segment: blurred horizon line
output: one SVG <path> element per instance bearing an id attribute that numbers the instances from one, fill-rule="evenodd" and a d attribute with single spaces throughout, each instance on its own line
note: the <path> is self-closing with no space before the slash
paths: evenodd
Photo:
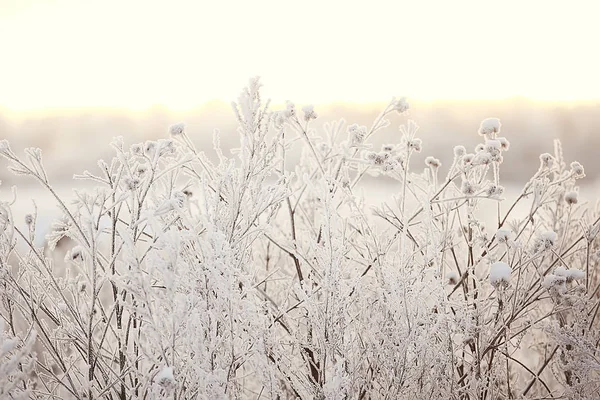
<path id="1" fill-rule="evenodd" d="M 137 114 L 141 115 L 158 112 L 165 112 L 174 114 L 215 109 L 230 109 L 232 104 L 238 99 L 228 101 L 218 98 L 214 98 L 194 105 L 185 107 L 159 103 L 136 107 L 118 105 L 56 106 L 24 108 L 7 106 L 0 104 L 0 116 L 7 117 L 25 118 L 95 112 L 102 114 L 108 114 L 123 113 L 131 115 Z M 412 108 L 419 105 L 426 106 L 443 106 L 452 104 L 461 106 L 484 105 L 528 105 L 546 107 L 565 107 L 600 106 L 600 98 L 572 100 L 559 100 L 537 99 L 533 97 L 516 95 L 499 98 L 446 98 L 428 99 L 406 96 L 407 100 Z M 370 111 L 383 108 L 394 96 L 389 96 L 389 100 L 373 101 L 354 101 L 338 100 L 326 102 L 293 102 L 297 105 L 313 104 L 317 109 L 328 110 L 342 108 L 361 109 L 365 111 Z M 271 110 L 285 108 L 285 101 L 270 101 L 269 105 Z M 263 105 L 270 99 L 263 98 Z M 405 96 L 395 96 L 396 99 Z"/>

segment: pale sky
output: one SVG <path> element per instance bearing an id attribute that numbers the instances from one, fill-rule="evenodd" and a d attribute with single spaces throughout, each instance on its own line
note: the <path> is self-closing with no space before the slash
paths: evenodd
<path id="1" fill-rule="evenodd" d="M 0 0 L 0 107 L 17 110 L 75 107 L 120 107 L 138 109 L 160 104 L 175 109 L 194 107 L 212 99 L 233 101 L 250 76 L 261 75 L 266 95 L 278 103 L 289 99 L 302 103 L 387 101 L 392 95 L 424 100 L 449 99 L 496 99 L 522 95 L 537 100 L 568 101 L 600 99 L 600 22 L 600 1 L 483 1 L 440 0 L 436 1 L 275 0 L 204 1 L 102 0 Z"/>

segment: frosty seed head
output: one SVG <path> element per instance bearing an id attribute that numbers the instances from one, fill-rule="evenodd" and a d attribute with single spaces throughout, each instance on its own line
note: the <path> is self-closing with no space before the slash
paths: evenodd
<path id="1" fill-rule="evenodd" d="M 347 129 L 348 135 L 348 139 L 351 145 L 352 146 L 356 146 L 362 144 L 366 137 L 367 133 L 367 126 L 360 126 L 357 124 L 351 124 Z"/>
<path id="2" fill-rule="evenodd" d="M 482 121 L 478 132 L 481 135 L 489 135 L 494 134 L 500 132 L 501 124 L 499 119 L 497 118 L 489 118 Z"/>
<path id="3" fill-rule="evenodd" d="M 144 147 L 144 152 L 147 156 L 151 156 L 154 152 L 156 148 L 156 144 L 157 145 L 155 141 L 146 141 Z"/>
<path id="4" fill-rule="evenodd" d="M 392 107 L 392 109 L 396 111 L 401 114 L 404 113 L 410 109 L 409 104 L 407 101 L 406 97 L 403 97 L 393 102 Z"/>
<path id="5" fill-rule="evenodd" d="M 453 271 L 449 271 L 446 275 L 447 284 L 452 285 L 456 285 L 459 281 L 459 277 L 457 272 Z"/>
<path id="6" fill-rule="evenodd" d="M 183 123 L 176 123 L 178 124 L 171 125 L 169 128 L 169 134 L 174 137 L 180 136 L 180 135 L 184 134 L 185 130 L 185 124 Z"/>
<path id="7" fill-rule="evenodd" d="M 557 234 L 552 231 L 547 231 L 540 234 L 536 240 L 534 241 L 533 248 L 534 253 L 538 253 L 538 252 L 550 250 L 555 244 L 557 239 Z"/>
<path id="8" fill-rule="evenodd" d="M 502 147 L 501 143 L 499 140 L 495 139 L 487 139 L 485 143 L 485 148 L 488 153 L 496 153 L 500 151 Z"/>
<path id="9" fill-rule="evenodd" d="M 139 164 L 136 169 L 136 173 L 138 176 L 143 177 L 148 171 L 149 166 L 145 163 L 141 164 Z"/>
<path id="10" fill-rule="evenodd" d="M 394 151 L 395 147 L 395 145 L 391 144 L 383 144 L 381 150 L 383 152 L 390 153 Z"/>
<path id="11" fill-rule="evenodd" d="M 417 152 L 420 152 L 422 148 L 422 140 L 418 138 L 415 138 L 408 141 L 408 148 L 413 150 Z"/>
<path id="12" fill-rule="evenodd" d="M 136 177 L 132 178 L 126 177 L 123 180 L 123 182 L 125 189 L 129 191 L 133 191 L 137 189 L 139 187 L 140 183 L 140 179 Z"/>
<path id="13" fill-rule="evenodd" d="M 565 202 L 569 205 L 572 205 L 577 204 L 578 200 L 578 192 L 574 191 L 569 191 L 571 192 L 567 192 L 564 197 Z"/>
<path id="14" fill-rule="evenodd" d="M 138 143 L 137 144 L 133 144 L 130 148 L 130 151 L 132 155 L 137 156 L 142 156 L 144 151 L 143 148 L 142 144 Z"/>
<path id="15" fill-rule="evenodd" d="M 563 293 L 566 289 L 564 286 L 566 282 L 566 277 L 553 274 L 549 274 L 545 276 L 545 277 L 542 283 L 543 287 L 549 290 L 553 290 L 556 293 Z"/>
<path id="16" fill-rule="evenodd" d="M 169 139 L 160 139 L 157 143 L 157 148 L 160 156 L 171 156 L 175 154 L 176 152 L 175 143 L 173 140 Z"/>
<path id="17" fill-rule="evenodd" d="M 399 163 L 394 159 L 389 159 L 385 161 L 381 168 L 383 172 L 390 172 L 395 170 L 399 167 Z"/>
<path id="18" fill-rule="evenodd" d="M 76 246 L 72 248 L 68 257 L 69 257 L 70 261 L 82 261 L 83 259 L 83 248 L 80 246 Z"/>
<path id="19" fill-rule="evenodd" d="M 552 155 L 548 153 L 544 153 L 540 155 L 541 168 L 544 169 L 551 169 L 554 163 L 554 159 Z"/>
<path id="20" fill-rule="evenodd" d="M 461 191 L 464 195 L 469 196 L 473 196 L 476 192 L 476 188 L 474 184 L 467 180 L 463 180 L 462 183 L 461 187 Z"/>
<path id="21" fill-rule="evenodd" d="M 430 167 L 436 169 L 440 167 L 441 165 L 441 164 L 440 160 L 431 156 L 428 156 L 425 160 L 425 164 Z"/>
<path id="22" fill-rule="evenodd" d="M 468 164 L 469 164 L 473 161 L 474 157 L 474 154 L 472 153 L 468 153 L 463 156 L 462 160 L 465 165 Z"/>
<path id="23" fill-rule="evenodd" d="M 489 153 L 482 151 L 476 154 L 472 162 L 473 165 L 487 165 L 491 163 L 492 161 L 492 157 Z"/>
<path id="24" fill-rule="evenodd" d="M 510 142 L 504 137 L 499 137 L 496 139 L 500 142 L 501 146 L 501 149 L 504 151 L 508 151 L 510 147 Z"/>
<path id="25" fill-rule="evenodd" d="M 512 271 L 511 267 L 507 263 L 499 261 L 492 264 L 490 268 L 490 282 L 493 286 L 497 287 L 502 286 L 507 286 L 509 282 Z"/>
<path id="26" fill-rule="evenodd" d="M 317 119 L 318 115 L 317 114 L 314 110 L 314 106 L 312 105 L 307 105 L 302 108 L 304 115 L 304 120 L 308 122 L 308 121 L 312 120 Z"/>
<path id="27" fill-rule="evenodd" d="M 286 106 L 285 115 L 287 119 L 296 115 L 296 109 L 295 104 L 290 101 L 286 101 Z"/>
<path id="28" fill-rule="evenodd" d="M 484 151 L 485 149 L 485 145 L 482 143 L 480 143 L 476 145 L 475 149 L 475 153 L 479 153 Z"/>
<path id="29" fill-rule="evenodd" d="M 286 113 L 285 111 L 279 111 L 273 113 L 273 120 L 274 124 L 277 128 L 281 128 L 287 120 Z"/>
<path id="30" fill-rule="evenodd" d="M 486 190 L 486 195 L 489 197 L 494 197 L 501 196 L 504 192 L 504 187 L 500 185 L 491 184 Z"/>
<path id="31" fill-rule="evenodd" d="M 376 153 L 376 154 L 373 160 L 372 159 L 373 164 L 378 166 L 382 166 L 386 160 L 385 153 Z"/>
<path id="32" fill-rule="evenodd" d="M 563 266 L 560 266 L 555 269 L 554 274 L 554 275 L 558 276 L 563 277 L 565 278 L 566 282 L 570 282 L 574 280 L 578 280 L 586 278 L 585 277 L 585 272 L 582 271 L 578 269 L 573 268 L 571 269 L 567 269 Z"/>
<path id="33" fill-rule="evenodd" d="M 510 229 L 503 228 L 499 228 L 495 235 L 496 239 L 499 243 L 506 244 L 508 241 L 512 232 Z"/>
<path id="34" fill-rule="evenodd" d="M 324 154 L 330 151 L 330 147 L 327 143 L 323 142 L 317 144 L 317 150 Z"/>
<path id="35" fill-rule="evenodd" d="M 32 214 L 26 214 L 25 217 L 25 223 L 27 226 L 31 226 L 33 223 L 34 219 Z"/>
<path id="36" fill-rule="evenodd" d="M 585 176 L 584 168 L 583 167 L 579 162 L 575 161 L 570 164 L 571 168 L 571 172 L 575 178 L 581 178 Z"/>
<path id="37" fill-rule="evenodd" d="M 455 146 L 453 150 L 455 158 L 456 157 L 460 157 L 464 155 L 465 155 L 466 151 L 465 147 L 461 145 L 457 145 L 459 146 Z"/>
<path id="38" fill-rule="evenodd" d="M 173 367 L 165 367 L 155 376 L 154 380 L 157 384 L 163 387 L 170 387 L 175 385 L 176 383 L 174 376 Z"/>
<path id="39" fill-rule="evenodd" d="M 374 162 L 375 158 L 377 157 L 377 153 L 372 151 L 366 151 L 364 154 L 364 158 L 369 161 Z"/>

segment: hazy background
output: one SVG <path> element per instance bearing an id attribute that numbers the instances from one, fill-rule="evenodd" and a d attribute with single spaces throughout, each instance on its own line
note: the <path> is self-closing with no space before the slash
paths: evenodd
<path id="1" fill-rule="evenodd" d="M 408 116 L 391 115 L 392 125 L 373 138 L 373 143 L 396 143 L 400 136 L 398 126 L 409 118 L 416 120 L 420 126 L 419 135 L 424 141 L 422 156 L 434 155 L 447 165 L 451 162 L 453 145 L 464 144 L 471 152 L 480 139 L 476 132 L 481 120 L 490 116 L 499 117 L 502 122 L 502 134 L 511 140 L 511 149 L 505 156 L 502 172 L 504 179 L 515 184 L 523 184 L 539 165 L 538 155 L 543 152 L 553 153 L 553 139 L 560 139 L 563 143 L 565 155 L 568 161 L 577 160 L 585 165 L 588 183 L 600 178 L 600 101 L 576 104 L 536 102 L 521 98 L 504 100 L 427 102 L 414 102 Z M 237 146 L 236 122 L 229 104 L 215 101 L 192 110 L 175 111 L 162 107 L 154 107 L 143 111 L 91 109 L 55 112 L 24 113 L 16 115 L 0 111 L 0 136 L 10 139 L 12 148 L 20 152 L 24 147 L 41 147 L 51 178 L 62 182 L 85 169 L 95 170 L 97 158 L 109 159 L 113 154 L 108 144 L 114 136 L 124 136 L 128 144 L 146 140 L 168 137 L 168 125 L 181 121 L 185 122 L 190 135 L 199 148 L 205 150 L 208 155 L 214 155 L 212 148 L 212 134 L 217 127 L 221 132 L 223 146 L 229 148 Z M 385 104 L 350 104 L 338 103 L 316 106 L 319 117 L 314 123 L 317 128 L 326 122 L 343 118 L 349 123 L 357 123 L 369 126 Z M 5 184 L 28 181 L 12 176 L 4 167 L 0 172 L 0 178 Z M 417 158 L 416 167 L 421 168 Z"/>
<path id="2" fill-rule="evenodd" d="M 425 145 L 423 155 L 434 155 L 447 165 L 455 143 L 473 147 L 479 139 L 476 132 L 482 118 L 498 117 L 512 146 L 503 166 L 504 178 L 519 185 L 537 168 L 539 152 L 552 152 L 552 139 L 563 140 L 566 158 L 583 162 L 590 183 L 600 177 L 600 162 L 597 154 L 600 147 L 600 56 L 596 50 L 600 32 L 596 1 L 446 1 L 440 0 L 355 2 L 306 0 L 295 3 L 271 0 L 170 1 L 110 0 L 0 0 L 0 138 L 7 138 L 16 152 L 31 146 L 42 148 L 52 181 L 63 183 L 76 172 L 94 168 L 96 158 L 111 156 L 108 141 L 120 134 L 130 143 L 164 137 L 170 124 L 183 121 L 198 147 L 211 149 L 212 130 L 220 128 L 223 142 L 229 148 L 237 139 L 230 105 L 250 76 L 262 76 L 265 98 L 272 98 L 275 109 L 289 99 L 300 105 L 314 104 L 320 116 L 316 125 L 344 117 L 348 122 L 369 125 L 390 96 L 407 96 L 412 106 L 409 117 L 417 121 Z M 396 117 L 389 128 L 374 139 L 376 143 L 395 142 L 400 137 L 397 128 L 407 117 Z M 5 187 L 17 181 L 1 167 L 0 175 Z"/>

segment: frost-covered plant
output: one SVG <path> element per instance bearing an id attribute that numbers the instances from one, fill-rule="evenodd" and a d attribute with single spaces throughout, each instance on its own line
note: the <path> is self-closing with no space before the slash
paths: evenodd
<path id="1" fill-rule="evenodd" d="M 318 134 L 316 108 L 287 102 L 284 109 L 273 111 L 261 101 L 259 80 L 254 78 L 232 106 L 239 124 L 240 147 L 225 155 L 215 132 L 213 161 L 194 145 L 183 123 L 168 128 L 171 138 L 128 145 L 119 137 L 112 142 L 115 158 L 75 177 L 96 183 L 94 190 L 75 190 L 75 200 L 69 205 L 56 194 L 44 169 L 39 149 L 26 149 L 24 159 L 12 151 L 7 141 L 0 141 L 0 154 L 10 162 L 13 172 L 33 178 L 54 196 L 64 217 L 55 222 L 44 249 L 35 246 L 35 212 L 22 223 L 13 220 L 9 203 L 1 203 L 2 314 L 13 334 L 31 343 L 20 331 L 32 325 L 37 333 L 36 386 L 26 386 L 32 397 L 135 399 L 156 398 L 191 399 L 250 398 L 355 399 L 414 398 L 481 399 L 569 397 L 592 398 L 599 388 L 599 309 L 600 209 L 587 207 L 579 198 L 576 180 L 585 176 L 581 164 L 566 165 L 558 141 L 553 155 L 541 155 L 541 166 L 510 206 L 504 207 L 505 188 L 500 184 L 500 169 L 510 145 L 497 118 L 483 121 L 478 132 L 484 141 L 470 154 L 463 145 L 453 148 L 454 161 L 446 168 L 432 155 L 412 171 L 416 153 L 426 150 L 413 120 L 401 126 L 398 141 L 375 149 L 369 139 L 410 107 L 404 98 L 391 101 L 370 127 L 338 121 L 325 123 Z M 371 205 L 360 195 L 366 175 L 378 175 L 395 195 L 392 202 Z M 64 262 L 56 262 L 57 244 L 70 243 Z M 517 215 L 517 205 L 527 203 L 528 211 Z"/>

